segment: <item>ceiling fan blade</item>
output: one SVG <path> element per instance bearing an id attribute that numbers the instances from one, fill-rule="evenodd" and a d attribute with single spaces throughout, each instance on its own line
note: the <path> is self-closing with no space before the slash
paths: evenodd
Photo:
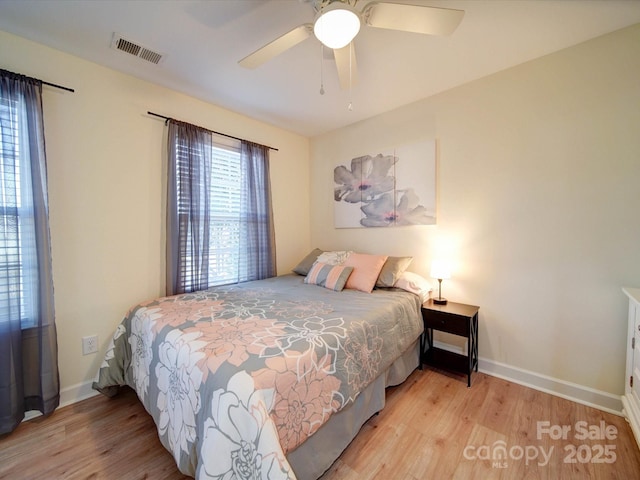
<path id="1" fill-rule="evenodd" d="M 333 50 L 340 83 L 342 89 L 346 90 L 356 85 L 358 81 L 357 70 L 357 65 L 355 53 L 355 49 L 352 41 L 350 44 L 340 49 L 335 49 Z"/>
<path id="2" fill-rule="evenodd" d="M 308 38 L 313 33 L 313 27 L 310 23 L 299 26 L 262 47 L 240 60 L 238 63 L 245 68 L 254 69 Z"/>
<path id="3" fill-rule="evenodd" d="M 378 2 L 374 2 L 367 5 L 361 13 L 366 24 L 373 27 L 397 30 L 432 35 L 449 35 L 457 28 L 464 15 L 464 11 L 452 9 L 424 6 Z"/>

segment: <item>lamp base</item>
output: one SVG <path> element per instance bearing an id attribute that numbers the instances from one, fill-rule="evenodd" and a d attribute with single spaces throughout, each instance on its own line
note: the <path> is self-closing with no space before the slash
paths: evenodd
<path id="1" fill-rule="evenodd" d="M 440 298 L 435 298 L 433 299 L 433 303 L 437 305 L 446 305 L 448 301 L 447 300 L 446 298 L 438 297 Z"/>

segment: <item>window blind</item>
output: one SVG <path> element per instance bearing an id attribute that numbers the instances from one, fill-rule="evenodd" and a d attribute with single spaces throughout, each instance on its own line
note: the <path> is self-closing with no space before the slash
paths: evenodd
<path id="1" fill-rule="evenodd" d="M 24 300 L 35 293 L 29 288 L 37 284 L 37 268 L 34 264 L 35 260 L 35 245 L 31 245 L 21 234 L 21 230 L 33 223 L 33 213 L 26 196 L 31 191 L 28 155 L 29 142 L 26 132 L 26 113 L 24 105 L 24 99 L 17 95 L 0 98 L 0 322 L 9 322 L 12 316 L 21 320 L 22 329 L 35 325 L 32 303 Z"/>
<path id="2" fill-rule="evenodd" d="M 200 241 L 207 242 L 208 255 L 205 257 L 208 286 L 224 285 L 247 280 L 243 274 L 248 268 L 248 257 L 241 254 L 242 236 L 247 234 L 246 222 L 243 222 L 242 212 L 245 201 L 242 186 L 242 166 L 239 142 L 220 140 L 208 145 L 188 145 L 177 138 L 176 148 L 177 170 L 178 217 L 187 219 L 188 215 L 209 215 L 209 227 L 208 234 L 198 237 Z M 192 279 L 198 266 L 193 264 L 193 240 L 187 244 L 182 245 L 180 251 L 184 253 L 179 262 L 184 266 L 182 278 L 184 291 L 193 291 Z M 210 178 L 204 178 L 195 186 L 179 180 L 188 176 L 190 168 L 195 168 L 189 161 L 210 161 L 209 168 L 204 169 Z M 196 193 L 208 199 L 206 211 L 194 212 L 192 198 Z M 190 232 L 184 239 L 197 237 L 197 232 Z M 209 153 L 202 150 L 209 148 Z"/>

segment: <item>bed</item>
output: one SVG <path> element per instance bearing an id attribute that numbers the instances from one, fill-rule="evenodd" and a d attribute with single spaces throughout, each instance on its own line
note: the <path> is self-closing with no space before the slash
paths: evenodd
<path id="1" fill-rule="evenodd" d="M 201 479 L 262 478 L 316 479 L 331 465 L 370 417 L 384 407 L 384 388 L 403 382 L 418 365 L 419 338 L 423 329 L 418 295 L 396 288 L 376 288 L 370 293 L 347 289 L 340 291 L 309 284 L 299 275 L 284 276 L 151 300 L 132 307 L 115 331 L 93 388 L 112 397 L 122 385 L 132 387 L 155 422 L 162 444 L 172 453 L 180 472 Z"/>

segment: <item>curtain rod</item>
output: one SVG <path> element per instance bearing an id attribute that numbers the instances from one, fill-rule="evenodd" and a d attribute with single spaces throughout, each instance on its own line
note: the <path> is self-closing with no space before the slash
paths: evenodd
<path id="1" fill-rule="evenodd" d="M 197 126 L 197 127 L 210 132 L 230 138 L 241 141 L 247 141 L 241 138 L 226 134 L 202 127 Z M 148 111 L 148 114 L 153 116 L 165 119 L 165 124 L 170 120 L 175 120 L 173 118 L 158 114 Z M 258 144 L 267 148 L 275 151 L 279 151 L 278 149 L 267 145 Z"/>
<path id="2" fill-rule="evenodd" d="M 32 77 L 2 69 L 0 72 L 19 76 L 30 80 L 34 80 L 43 84 L 44 85 L 50 86 L 59 89 L 75 93 L 74 89 L 63 86 L 48 82 Z"/>

